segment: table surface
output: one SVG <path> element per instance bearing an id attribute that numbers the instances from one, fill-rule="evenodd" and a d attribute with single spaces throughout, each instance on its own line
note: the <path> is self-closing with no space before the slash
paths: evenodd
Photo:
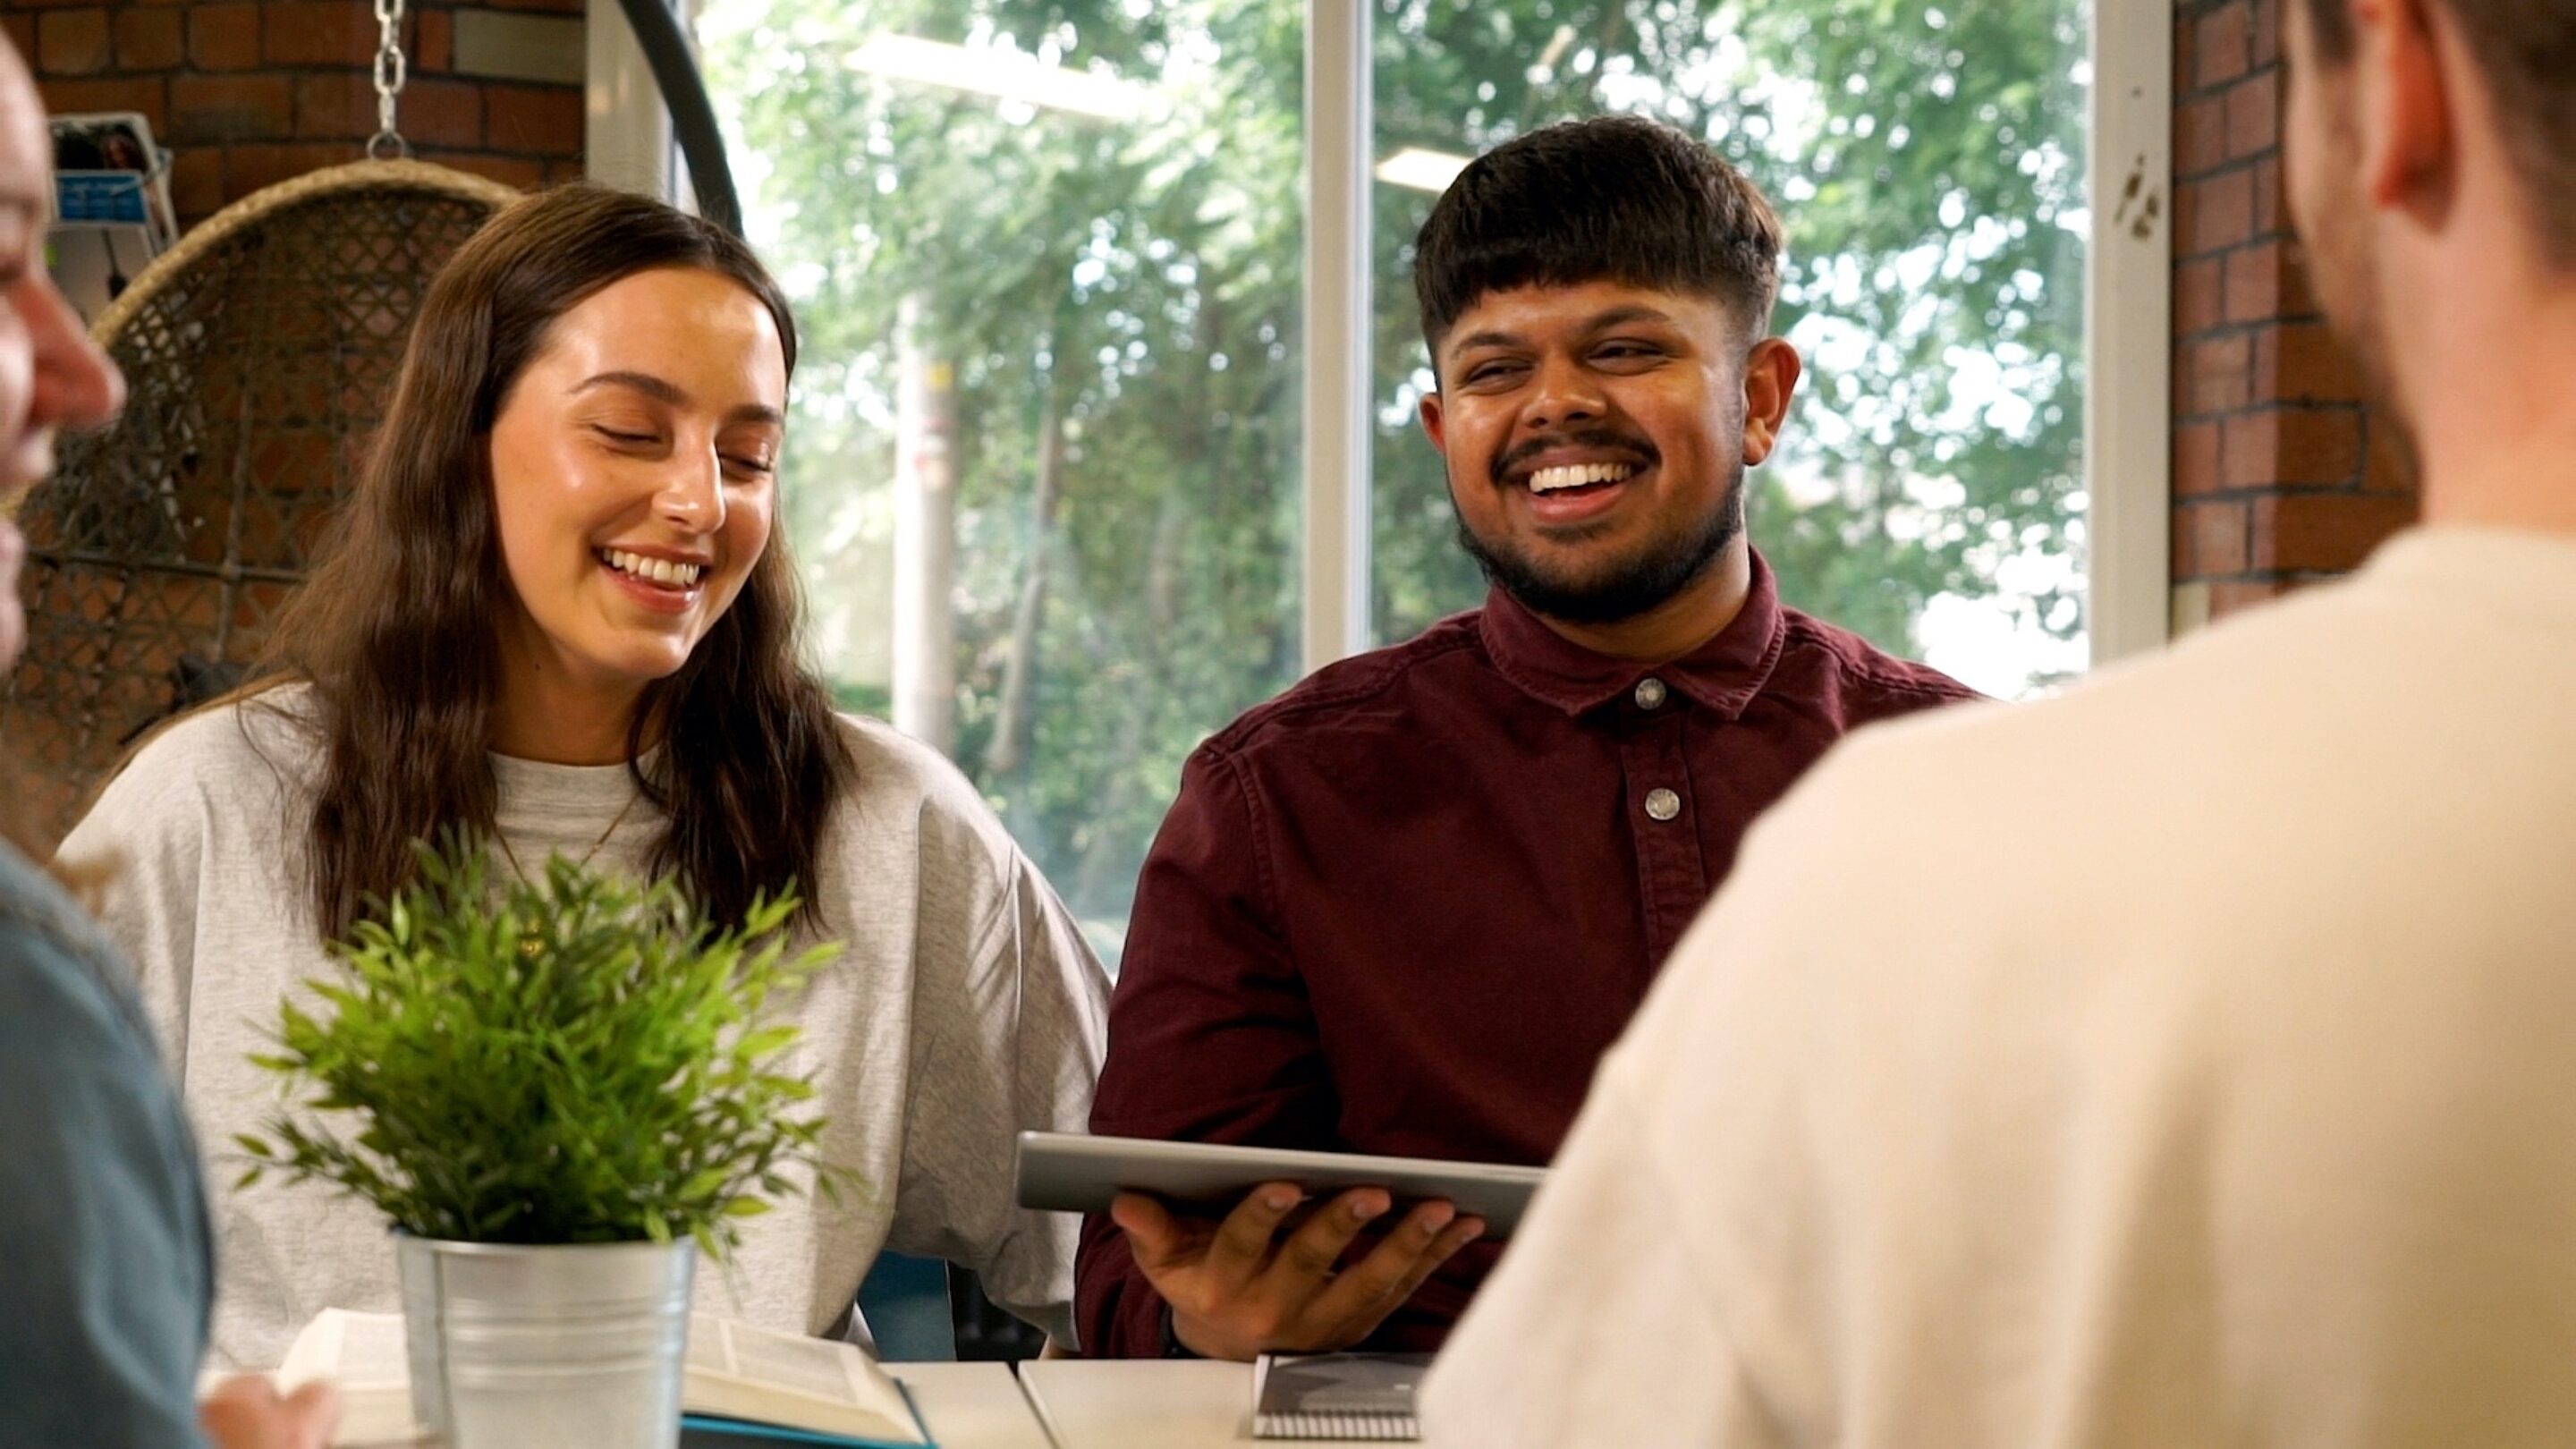
<path id="1" fill-rule="evenodd" d="M 1022 1382 L 1058 1449 L 1215 1449 L 1219 1446 L 1276 1445 L 1251 1437 L 1251 1365 L 1195 1360 L 1040 1360 L 1020 1365 Z"/>
<path id="2" fill-rule="evenodd" d="M 1009 1365 L 991 1362 L 890 1363 L 885 1368 L 909 1390 L 940 1449 L 1055 1449 Z M 437 1438 L 408 1438 L 410 1419 L 406 1406 L 370 1395 L 352 1401 L 333 1443 L 370 1449 L 441 1449 Z M 201 1395 L 227 1375 L 209 1373 L 200 1382 Z"/>
<path id="3" fill-rule="evenodd" d="M 991 1362 L 933 1363 L 889 1363 L 885 1368 L 910 1391 L 940 1449 L 1053 1449 L 1009 1365 Z"/>

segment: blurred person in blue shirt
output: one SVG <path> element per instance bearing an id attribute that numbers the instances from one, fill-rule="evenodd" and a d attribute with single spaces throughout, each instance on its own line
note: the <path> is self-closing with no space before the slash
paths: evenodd
<path id="1" fill-rule="evenodd" d="M 262 1378 L 229 1381 L 201 1408 L 194 1392 L 212 1298 L 212 1263 L 200 1172 L 190 1135 L 122 966 L 78 906 L 23 851 L 0 842 L 0 1449 L 181 1449 L 210 1441 L 220 1449 L 321 1449 L 338 1411 L 326 1390 L 281 1399 Z M 46 273 L 43 250 L 51 205 L 50 139 L 40 100 L 20 56 L 0 40 L 0 502 L 12 502 L 49 471 L 56 431 L 104 423 L 122 403 L 123 383 Z M 0 520 L 0 670 L 14 664 L 27 632 L 17 589 L 24 539 Z"/>

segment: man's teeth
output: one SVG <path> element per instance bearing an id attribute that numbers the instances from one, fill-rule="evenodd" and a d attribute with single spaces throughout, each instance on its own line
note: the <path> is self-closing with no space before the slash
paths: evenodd
<path id="1" fill-rule="evenodd" d="M 612 567 L 646 580 L 666 585 L 681 587 L 694 586 L 703 572 L 703 566 L 649 558 L 622 550 L 601 550 L 600 557 Z"/>
<path id="2" fill-rule="evenodd" d="M 1637 471 L 1634 465 L 1622 463 L 1605 463 L 1551 467 L 1539 470 L 1529 477 L 1528 486 L 1533 492 L 1541 493 L 1601 483 L 1622 481 Z"/>

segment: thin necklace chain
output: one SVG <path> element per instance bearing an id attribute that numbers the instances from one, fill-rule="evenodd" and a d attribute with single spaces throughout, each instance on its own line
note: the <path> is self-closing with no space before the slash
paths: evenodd
<path id="1" fill-rule="evenodd" d="M 625 803 L 575 864 L 576 870 L 586 870 L 606 842 L 631 811 L 640 792 L 631 791 Z M 523 884 L 534 885 L 509 843 L 505 832 L 499 829 L 496 824 L 494 836 L 513 872 Z"/>

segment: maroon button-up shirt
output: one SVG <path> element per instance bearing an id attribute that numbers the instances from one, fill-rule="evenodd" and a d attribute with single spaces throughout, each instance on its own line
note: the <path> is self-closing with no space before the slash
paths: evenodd
<path id="1" fill-rule="evenodd" d="M 1095 1133 L 1523 1164 L 1549 1162 L 1571 1125 L 1598 1060 L 1626 1025 L 1666 955 L 1728 872 L 1745 829 L 1845 732 L 1875 720 L 1975 697 L 1964 685 L 1779 604 L 1770 570 L 1756 555 L 1751 595 L 1735 621 L 1688 657 L 1648 669 L 1581 649 L 1501 593 L 1409 642 L 1327 667 L 1207 741 L 1185 765 L 1179 795 L 1143 867 L 1111 1014 L 1108 1055 L 1091 1119 Z M 1081 1347 L 1096 1357 L 1160 1353 L 1163 1307 L 1113 1224 L 1087 1220 L 1076 1273 Z M 1435 1350 L 1500 1250 L 1478 1243 L 1461 1252 L 1369 1341 L 1370 1348 Z"/>

